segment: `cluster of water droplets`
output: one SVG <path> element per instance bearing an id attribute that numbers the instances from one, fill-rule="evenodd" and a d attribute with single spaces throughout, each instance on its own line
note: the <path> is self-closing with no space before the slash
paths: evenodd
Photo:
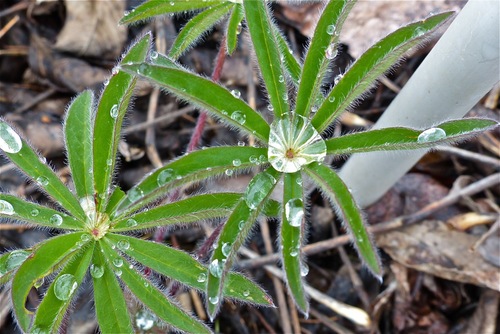
<path id="1" fill-rule="evenodd" d="M 299 115 L 294 114 L 290 117 L 286 116 L 275 120 L 271 125 L 271 129 L 269 138 L 268 159 L 272 166 L 278 171 L 288 173 L 293 173 L 299 171 L 304 166 L 316 161 L 321 163 L 326 155 L 326 144 L 320 135 L 307 119 Z"/>

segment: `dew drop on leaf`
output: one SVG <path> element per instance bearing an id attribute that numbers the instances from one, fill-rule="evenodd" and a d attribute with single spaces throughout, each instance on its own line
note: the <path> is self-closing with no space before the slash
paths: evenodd
<path id="1" fill-rule="evenodd" d="M 9 215 L 13 215 L 15 212 L 13 207 L 12 204 L 4 200 L 0 200 L 0 214 Z"/>
<path id="2" fill-rule="evenodd" d="M 0 149 L 7 153 L 17 153 L 21 150 L 22 146 L 22 141 L 19 135 L 8 125 L 6 123 L 0 122 Z"/>
<path id="3" fill-rule="evenodd" d="M 119 70 L 117 67 L 113 67 L 112 72 L 111 70 L 112 75 L 114 75 L 118 74 Z"/>
<path id="4" fill-rule="evenodd" d="M 51 225 L 60 226 L 62 224 L 63 220 L 62 216 L 58 214 L 53 214 L 55 215 L 52 215 L 49 221 Z"/>
<path id="5" fill-rule="evenodd" d="M 422 27 L 418 27 L 414 30 L 413 35 L 414 38 L 419 37 L 425 34 L 426 30 Z"/>
<path id="6" fill-rule="evenodd" d="M 32 217 L 35 217 L 39 215 L 39 210 L 37 209 L 32 209 L 30 213 Z"/>
<path id="7" fill-rule="evenodd" d="M 219 297 L 217 296 L 213 296 L 215 297 L 209 297 L 209 299 L 210 303 L 214 305 L 218 304 L 219 300 Z"/>
<path id="8" fill-rule="evenodd" d="M 30 333 L 33 334 L 50 334 L 50 330 L 47 328 L 42 328 L 37 326 L 33 326 L 30 330 Z"/>
<path id="9" fill-rule="evenodd" d="M 115 271 L 115 275 L 119 277 L 122 275 L 122 271 L 118 269 L 116 270 Z"/>
<path id="10" fill-rule="evenodd" d="M 69 300 L 75 290 L 79 286 L 73 274 L 64 274 L 59 276 L 54 283 L 54 293 L 57 299 L 64 301 Z"/>
<path id="11" fill-rule="evenodd" d="M 250 295 L 250 291 L 249 290 L 245 290 L 244 292 L 243 290 L 243 295 L 244 297 L 248 297 Z"/>
<path id="12" fill-rule="evenodd" d="M 328 25 L 327 27 L 327 31 L 326 31 L 328 35 L 333 35 L 336 29 L 335 30 L 335 25 Z"/>
<path id="13" fill-rule="evenodd" d="M 289 251 L 290 256 L 295 257 L 299 254 L 299 249 L 296 247 L 291 247 Z"/>
<path id="14" fill-rule="evenodd" d="M 30 253 L 27 252 L 23 250 L 15 250 L 8 255 L 5 265 L 5 272 L 11 271 L 12 270 L 20 266 L 28 257 Z"/>
<path id="15" fill-rule="evenodd" d="M 238 224 L 238 228 L 240 231 L 243 230 L 245 223 L 244 219 L 243 221 L 242 219 Z"/>
<path id="16" fill-rule="evenodd" d="M 39 289 L 44 283 L 45 282 L 44 277 L 40 277 L 42 278 L 37 279 L 34 284 L 35 289 Z"/>
<path id="17" fill-rule="evenodd" d="M 328 101 L 331 103 L 333 103 L 335 101 L 336 97 L 333 95 L 332 95 L 328 97 Z"/>
<path id="18" fill-rule="evenodd" d="M 115 104 L 111 107 L 110 111 L 110 115 L 112 118 L 116 118 L 118 115 L 118 106 L 119 105 Z"/>
<path id="19" fill-rule="evenodd" d="M 223 263 L 219 263 L 219 261 L 217 258 L 210 263 L 209 268 L 210 273 L 215 277 L 219 278 L 222 276 L 223 268 Z"/>
<path id="20" fill-rule="evenodd" d="M 228 176 L 232 176 L 234 172 L 234 171 L 230 169 L 226 169 L 225 172 L 226 175 Z"/>
<path id="21" fill-rule="evenodd" d="M 131 218 L 126 221 L 126 226 L 129 227 L 134 227 L 138 225 L 137 221 Z"/>
<path id="22" fill-rule="evenodd" d="M 307 264 L 305 263 L 301 263 L 300 268 L 300 273 L 302 277 L 307 276 L 307 275 L 309 272 L 309 268 Z"/>
<path id="23" fill-rule="evenodd" d="M 245 146 L 245 142 L 241 141 L 238 141 L 237 145 L 241 147 Z"/>
<path id="24" fill-rule="evenodd" d="M 130 245 L 129 241 L 125 240 L 119 240 L 117 244 L 117 248 L 122 251 L 126 251 L 129 250 L 130 246 Z"/>
<path id="25" fill-rule="evenodd" d="M 231 251 L 231 244 L 228 242 L 224 242 L 226 243 L 223 243 L 221 250 L 223 255 L 226 257 L 228 257 Z"/>
<path id="26" fill-rule="evenodd" d="M 334 59 L 338 54 L 338 49 L 335 43 L 331 43 L 327 48 L 325 52 L 325 57 L 330 60 Z"/>
<path id="27" fill-rule="evenodd" d="M 245 193 L 245 201 L 248 207 L 253 210 L 257 208 L 263 200 L 267 197 L 269 193 L 276 183 L 277 181 L 273 176 L 268 173 L 264 172 L 256 175 L 251 181 L 248 186 Z"/>
<path id="28" fill-rule="evenodd" d="M 231 90 L 231 94 L 236 98 L 240 98 L 241 94 L 241 92 L 237 90 Z"/>
<path id="29" fill-rule="evenodd" d="M 242 125 L 246 122 L 246 116 L 243 112 L 239 111 L 234 111 L 231 115 L 231 119 Z"/>
<path id="30" fill-rule="evenodd" d="M 138 74 L 146 75 L 146 76 L 150 74 L 151 72 L 151 67 L 147 64 L 144 63 L 140 64 L 137 70 Z"/>
<path id="31" fill-rule="evenodd" d="M 253 155 L 249 157 L 249 162 L 255 164 L 259 163 L 258 162 L 258 158 L 255 156 Z"/>
<path id="32" fill-rule="evenodd" d="M 241 160 L 237 159 L 234 159 L 232 162 L 233 166 L 236 167 L 241 166 Z"/>
<path id="33" fill-rule="evenodd" d="M 146 331 L 151 329 L 154 325 L 156 321 L 156 316 L 148 310 L 142 310 L 138 312 L 137 312 L 135 316 L 135 322 L 136 326 L 139 330 Z"/>
<path id="34" fill-rule="evenodd" d="M 128 195 L 130 201 L 133 202 L 134 202 L 140 199 L 144 195 L 143 191 L 139 188 L 133 188 L 129 190 Z"/>
<path id="35" fill-rule="evenodd" d="M 104 270 L 105 270 L 103 266 L 100 266 L 95 264 L 91 264 L 90 269 L 90 273 L 93 278 L 101 278 L 104 274 Z"/>
<path id="36" fill-rule="evenodd" d="M 205 273 L 202 273 L 198 276 L 197 281 L 201 283 L 206 282 L 207 276 Z"/>
<path id="37" fill-rule="evenodd" d="M 279 79 L 278 77 L 279 81 L 280 82 L 284 82 L 284 78 L 283 75 L 279 75 Z"/>
<path id="38" fill-rule="evenodd" d="M 158 52 L 154 51 L 152 51 L 150 57 L 152 60 L 157 59 L 158 57 Z"/>
<path id="39" fill-rule="evenodd" d="M 285 205 L 285 216 L 291 226 L 297 227 L 301 226 L 304 215 L 303 204 L 302 199 L 298 198 L 294 198 L 296 199 L 290 199 Z"/>
<path id="40" fill-rule="evenodd" d="M 343 75 L 341 74 L 337 74 L 339 75 L 335 76 L 334 81 L 334 83 L 336 86 L 343 77 Z"/>
<path id="41" fill-rule="evenodd" d="M 88 234 L 82 234 L 80 238 L 82 242 L 85 242 L 83 243 L 88 242 L 91 238 L 92 237 Z"/>
<path id="42" fill-rule="evenodd" d="M 162 186 L 175 179 L 176 175 L 174 170 L 170 168 L 168 168 L 163 170 L 158 174 L 157 178 L 157 182 L 159 186 Z"/>
<path id="43" fill-rule="evenodd" d="M 118 268 L 123 266 L 123 260 L 120 258 L 116 258 L 112 260 L 113 265 L 116 267 L 118 267 Z"/>
<path id="44" fill-rule="evenodd" d="M 40 176 L 36 178 L 36 180 L 39 184 L 43 186 L 47 186 L 49 183 L 49 182 L 48 178 L 43 176 Z"/>
<path id="45" fill-rule="evenodd" d="M 431 128 L 424 131 L 418 136 L 417 141 L 419 143 L 424 143 L 433 142 L 439 140 L 440 140 L 446 137 L 446 133 L 443 129 L 439 128 Z"/>

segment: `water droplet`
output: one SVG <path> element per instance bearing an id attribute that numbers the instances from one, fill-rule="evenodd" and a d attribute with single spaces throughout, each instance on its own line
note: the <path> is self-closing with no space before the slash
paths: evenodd
<path id="1" fill-rule="evenodd" d="M 231 247 L 232 245 L 228 242 L 224 242 L 226 243 L 223 243 L 221 250 L 223 255 L 226 257 L 228 257 L 231 251 Z"/>
<path id="2" fill-rule="evenodd" d="M 255 156 L 253 155 L 249 157 L 249 159 L 250 163 L 257 164 L 258 162 L 258 158 Z"/>
<path id="3" fill-rule="evenodd" d="M 322 161 L 326 155 L 326 145 L 322 138 L 307 119 L 298 115 L 293 115 L 293 117 L 285 117 L 274 121 L 271 125 L 271 129 L 269 138 L 268 159 L 272 166 L 278 171 L 288 173 L 298 172 L 302 167 L 316 161 Z"/>
<path id="4" fill-rule="evenodd" d="M 39 210 L 37 209 L 32 209 L 30 213 L 31 215 L 31 216 L 35 217 L 39 215 Z"/>
<path id="5" fill-rule="evenodd" d="M 54 293 L 57 299 L 64 301 L 69 300 L 75 290 L 79 286 L 75 278 L 72 274 L 64 274 L 59 276 L 54 283 Z"/>
<path id="6" fill-rule="evenodd" d="M 282 99 L 285 101 L 288 101 L 288 97 L 289 99 L 288 94 L 289 93 L 285 93 L 282 95 Z"/>
<path id="7" fill-rule="evenodd" d="M 291 226 L 297 227 L 301 226 L 304 215 L 303 203 L 302 199 L 298 198 L 294 198 L 296 199 L 290 199 L 285 205 L 285 216 Z"/>
<path id="8" fill-rule="evenodd" d="M 157 319 L 155 315 L 148 310 L 142 310 L 138 312 L 137 312 L 135 316 L 135 322 L 136 326 L 139 330 L 146 331 L 151 329 L 154 325 Z"/>
<path id="9" fill-rule="evenodd" d="M 334 83 L 336 86 L 343 77 L 343 74 L 337 74 L 339 75 L 335 76 L 334 81 Z"/>
<path id="10" fill-rule="evenodd" d="M 241 96 L 241 92 L 237 90 L 231 90 L 231 94 L 236 98 L 240 98 Z"/>
<path id="11" fill-rule="evenodd" d="M 129 250 L 130 246 L 130 245 L 129 241 L 125 240 L 119 240 L 117 244 L 117 248 L 122 251 L 126 251 Z"/>
<path id="12" fill-rule="evenodd" d="M 234 159 L 232 162 L 233 166 L 236 167 L 241 166 L 241 160 L 237 159 Z"/>
<path id="13" fill-rule="evenodd" d="M 250 291 L 249 290 L 245 290 L 244 292 L 243 290 L 243 295 L 244 297 L 248 297 L 250 295 Z"/>
<path id="14" fill-rule="evenodd" d="M 143 191 L 139 188 L 133 188 L 129 190 L 128 193 L 129 200 L 132 202 L 134 202 L 140 199 L 144 195 Z"/>
<path id="15" fill-rule="evenodd" d="M 108 166 L 112 166 L 113 162 L 113 159 L 107 159 L 106 162 L 107 167 Z"/>
<path id="16" fill-rule="evenodd" d="M 414 38 L 419 37 L 425 34 L 426 30 L 422 27 L 417 27 L 414 31 L 413 36 Z"/>
<path id="17" fill-rule="evenodd" d="M 131 218 L 126 221 L 126 226 L 129 227 L 134 227 L 138 225 L 137 221 Z"/>
<path id="18" fill-rule="evenodd" d="M 47 328 L 42 328 L 37 326 L 33 326 L 30 330 L 30 333 L 33 334 L 50 334 L 50 330 Z"/>
<path id="19" fill-rule="evenodd" d="M 58 214 L 53 214 L 55 215 L 52 215 L 49 221 L 51 225 L 60 226 L 62 224 L 63 220 L 62 216 Z"/>
<path id="20" fill-rule="evenodd" d="M 431 128 L 424 131 L 418 136 L 417 141 L 419 143 L 425 143 L 437 141 L 442 139 L 446 137 L 446 133 L 443 129 L 439 128 Z"/>
<path id="21" fill-rule="evenodd" d="M 115 104 L 111 107 L 110 111 L 110 115 L 112 118 L 116 118 L 118 115 L 119 109 L 118 111 L 118 106 L 119 105 Z"/>
<path id="22" fill-rule="evenodd" d="M 111 70 L 112 75 L 116 75 L 119 71 L 120 70 L 116 67 L 113 67 L 112 72 Z"/>
<path id="23" fill-rule="evenodd" d="M 103 266 L 100 266 L 95 264 L 91 264 L 90 269 L 90 273 L 93 278 L 101 278 L 104 274 L 104 270 L 105 270 Z"/>
<path id="24" fill-rule="evenodd" d="M 283 75 L 279 75 L 279 79 L 278 77 L 279 81 L 280 82 L 284 82 L 284 78 Z"/>
<path id="25" fill-rule="evenodd" d="M 301 186 L 303 183 L 302 182 L 302 178 L 297 178 L 296 181 L 297 184 Z"/>
<path id="26" fill-rule="evenodd" d="M 334 59 L 338 54 L 338 49 L 336 44 L 335 43 L 331 43 L 327 48 L 325 52 L 325 57 L 330 60 Z"/>
<path id="27" fill-rule="evenodd" d="M 263 164 L 267 162 L 267 157 L 264 155 L 260 155 L 259 158 L 259 164 Z"/>
<path id="28" fill-rule="evenodd" d="M 49 181 L 47 177 L 43 176 L 40 176 L 36 178 L 36 182 L 37 182 L 42 186 L 47 186 L 49 183 Z"/>
<path id="29" fill-rule="evenodd" d="M 105 87 L 109 84 L 109 79 L 105 79 L 105 82 L 104 80 L 103 84 Z"/>
<path id="30" fill-rule="evenodd" d="M 174 170 L 170 168 L 168 168 L 163 170 L 158 174 L 157 178 L 157 182 L 159 186 L 162 186 L 173 180 L 174 180 L 176 175 Z"/>
<path id="31" fill-rule="evenodd" d="M 299 254 L 299 249 L 296 247 L 291 247 L 289 251 L 290 251 L 290 256 L 295 257 Z"/>
<path id="32" fill-rule="evenodd" d="M 223 263 L 219 263 L 219 261 L 220 260 L 216 259 L 212 261 L 209 266 L 209 270 L 212 275 L 218 278 L 219 278 L 222 276 L 223 268 Z"/>
<path id="33" fill-rule="evenodd" d="M 243 221 L 242 219 L 238 224 L 238 228 L 240 231 L 243 230 L 245 223 L 244 219 Z"/>
<path id="34" fill-rule="evenodd" d="M 0 214 L 11 215 L 13 215 L 15 212 L 13 207 L 12 204 L 4 200 L 0 200 Z"/>
<path id="35" fill-rule="evenodd" d="M 268 111 L 273 112 L 274 110 L 273 104 L 272 106 L 270 103 L 267 107 Z"/>
<path id="36" fill-rule="evenodd" d="M 30 254 L 30 253 L 27 252 L 23 250 L 15 250 L 10 253 L 7 258 L 5 265 L 5 272 L 8 272 L 18 267 L 27 259 Z"/>
<path id="37" fill-rule="evenodd" d="M 335 30 L 335 25 L 328 25 L 327 27 L 327 31 L 326 31 L 328 35 L 333 35 L 336 29 Z"/>
<path id="38" fill-rule="evenodd" d="M 245 142 L 241 141 L 238 141 L 237 145 L 241 147 L 245 146 Z"/>
<path id="39" fill-rule="evenodd" d="M 251 181 L 248 186 L 245 193 L 245 201 L 249 208 L 253 210 L 257 208 L 261 203 L 269 194 L 273 188 L 277 181 L 273 176 L 268 173 L 264 172 L 256 175 Z"/>
<path id="40" fill-rule="evenodd" d="M 198 276 L 197 281 L 201 283 L 206 282 L 207 276 L 205 273 L 202 273 Z"/>
<path id="41" fill-rule="evenodd" d="M 159 54 L 158 53 L 157 51 L 152 51 L 150 57 L 152 60 L 157 59 Z"/>
<path id="42" fill-rule="evenodd" d="M 239 111 L 234 111 L 231 115 L 231 119 L 232 119 L 238 123 L 242 125 L 246 122 L 246 116 L 243 112 Z"/>
<path id="43" fill-rule="evenodd" d="M 82 234 L 80 238 L 83 243 L 85 243 L 91 240 L 91 236 L 88 234 Z"/>
<path id="44" fill-rule="evenodd" d="M 37 279 L 34 284 L 35 289 L 39 289 L 44 283 L 44 277 L 40 277 L 42 278 Z"/>
<path id="45" fill-rule="evenodd" d="M 228 176 L 232 176 L 234 172 L 234 171 L 230 169 L 226 169 L 225 172 L 226 175 Z"/>
<path id="46" fill-rule="evenodd" d="M 210 303 L 214 305 L 218 304 L 219 300 L 219 297 L 217 296 L 213 296 L 215 297 L 209 297 L 209 299 Z"/>
<path id="47" fill-rule="evenodd" d="M 123 260 L 120 258 L 116 258 L 112 260 L 113 265 L 116 267 L 118 267 L 118 268 L 123 266 Z"/>
<path id="48" fill-rule="evenodd" d="M 300 275 L 303 277 L 307 276 L 307 275 L 309 272 L 309 268 L 307 264 L 305 263 L 301 263 L 300 268 Z"/>
<path id="49" fill-rule="evenodd" d="M 335 101 L 336 97 L 334 95 L 330 95 L 328 98 L 328 100 L 331 104 L 332 103 Z"/>
<path id="50" fill-rule="evenodd" d="M 21 150 L 22 146 L 22 141 L 19 135 L 7 124 L 3 122 L 0 122 L 0 149 L 7 153 L 17 153 Z"/>
<path id="51" fill-rule="evenodd" d="M 146 76 L 150 75 L 151 71 L 151 67 L 147 64 L 145 63 L 141 63 L 138 68 L 137 71 L 138 74 L 141 74 Z"/>
<path id="52" fill-rule="evenodd" d="M 119 277 L 122 275 L 122 271 L 118 269 L 116 270 L 115 271 L 115 275 Z"/>

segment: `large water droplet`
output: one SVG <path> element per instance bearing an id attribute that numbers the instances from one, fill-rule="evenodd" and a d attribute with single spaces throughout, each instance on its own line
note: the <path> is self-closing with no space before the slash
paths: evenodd
<path id="1" fill-rule="evenodd" d="M 439 140 L 440 140 L 446 137 L 446 133 L 443 129 L 439 128 L 431 128 L 424 131 L 418 136 L 417 141 L 419 143 L 424 143 L 433 142 Z"/>
<path id="2" fill-rule="evenodd" d="M 226 257 L 228 257 L 231 251 L 231 245 L 232 247 L 231 243 L 227 242 L 226 242 L 224 243 L 223 244 L 221 250 L 223 255 Z"/>
<path id="3" fill-rule="evenodd" d="M 148 64 L 144 63 L 143 63 L 141 64 L 140 64 L 137 70 L 137 73 L 147 76 L 151 74 L 151 68 Z"/>
<path id="4" fill-rule="evenodd" d="M 300 170 L 302 166 L 307 165 L 313 162 L 321 162 L 326 155 L 326 145 L 322 138 L 306 118 L 294 114 L 291 118 L 287 117 L 275 120 L 271 125 L 271 129 L 269 138 L 268 159 L 272 166 L 278 171 L 288 173 L 292 173 Z"/>
<path id="5" fill-rule="evenodd" d="M 218 304 L 219 300 L 219 297 L 217 296 L 213 296 L 215 297 L 209 297 L 209 302 L 214 305 Z"/>
<path id="6" fill-rule="evenodd" d="M 90 273 L 92 277 L 97 278 L 101 278 L 104 274 L 104 270 L 105 270 L 103 266 L 100 266 L 95 264 L 91 264 L 90 269 Z"/>
<path id="7" fill-rule="evenodd" d="M 5 265 L 5 272 L 8 272 L 18 267 L 27 259 L 30 254 L 30 253 L 27 252 L 23 250 L 15 250 L 10 253 L 7 258 Z"/>
<path id="8" fill-rule="evenodd" d="M 129 250 L 130 246 L 130 245 L 129 241 L 125 240 L 119 240 L 117 244 L 117 248 L 122 251 L 126 251 Z"/>
<path id="9" fill-rule="evenodd" d="M 142 310 L 138 312 L 137 312 L 135 316 L 135 322 L 136 326 L 139 330 L 146 331 L 151 329 L 154 325 L 157 319 L 155 315 L 148 310 Z"/>
<path id="10" fill-rule="evenodd" d="M 336 30 L 335 25 L 331 24 L 333 25 L 329 25 L 328 24 L 327 29 L 326 31 L 328 35 L 333 35 L 335 31 Z"/>
<path id="11" fill-rule="evenodd" d="M 73 274 L 64 274 L 59 276 L 54 283 L 54 293 L 57 299 L 64 301 L 69 300 L 75 290 L 79 286 Z"/>
<path id="12" fill-rule="evenodd" d="M 47 186 L 49 183 L 49 181 L 47 177 L 43 176 L 40 176 L 36 178 L 36 180 L 39 184 L 43 186 Z"/>
<path id="13" fill-rule="evenodd" d="M 21 150 L 22 146 L 22 141 L 19 135 L 8 125 L 6 123 L 0 122 L 0 149 L 7 153 L 17 153 Z"/>
<path id="14" fill-rule="evenodd" d="M 246 122 L 246 116 L 243 112 L 239 111 L 234 111 L 231 115 L 231 119 L 232 119 L 238 123 L 242 125 Z"/>
<path id="15" fill-rule="evenodd" d="M 138 200 L 142 197 L 143 197 L 144 193 L 140 188 L 133 188 L 129 190 L 128 195 L 130 201 L 133 202 L 137 201 Z"/>
<path id="16" fill-rule="evenodd" d="M 205 273 L 202 273 L 198 276 L 197 281 L 201 283 L 206 282 L 207 276 Z"/>
<path id="17" fill-rule="evenodd" d="M 298 198 L 294 198 L 296 199 L 290 199 L 285 205 L 285 216 L 291 226 L 297 227 L 301 226 L 304 215 L 303 203 L 302 199 Z"/>
<path id="18" fill-rule="evenodd" d="M 4 200 L 0 200 L 0 214 L 11 215 L 13 215 L 15 212 L 13 207 L 12 204 Z"/>
<path id="19" fill-rule="evenodd" d="M 174 170 L 170 168 L 166 168 L 168 169 L 163 170 L 158 174 L 157 178 L 157 182 L 159 186 L 162 186 L 170 182 L 176 178 L 176 174 Z"/>
<path id="20" fill-rule="evenodd" d="M 51 225 L 60 226 L 62 224 L 63 220 L 62 216 L 58 214 L 53 214 L 55 215 L 52 215 L 49 221 Z"/>
<path id="21" fill-rule="evenodd" d="M 256 175 L 251 181 L 248 186 L 245 193 L 245 201 L 248 207 L 253 210 L 257 208 L 262 201 L 267 197 L 277 181 L 273 176 L 268 173 L 264 172 Z"/>
<path id="22" fill-rule="evenodd" d="M 222 276 L 223 268 L 223 264 L 221 261 L 220 263 L 218 259 L 216 259 L 212 261 L 209 266 L 209 270 L 212 275 L 218 278 L 219 278 Z"/>
<path id="23" fill-rule="evenodd" d="M 134 227 L 138 225 L 137 221 L 131 218 L 126 221 L 126 226 L 129 227 Z"/>

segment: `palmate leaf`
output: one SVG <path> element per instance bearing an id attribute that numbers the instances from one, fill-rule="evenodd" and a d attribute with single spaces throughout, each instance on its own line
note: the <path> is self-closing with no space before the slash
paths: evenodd
<path id="1" fill-rule="evenodd" d="M 403 150 L 433 148 L 437 145 L 444 144 L 461 140 L 474 136 L 482 132 L 490 130 L 499 125 L 495 120 L 475 118 L 467 118 L 465 119 L 455 120 L 442 123 L 424 131 L 401 127 L 380 129 L 357 133 L 350 134 L 339 137 L 326 140 L 327 150 L 329 154 L 346 154 L 386 150 Z"/>
<path id="2" fill-rule="evenodd" d="M 146 205 L 161 196 L 165 195 L 172 189 L 179 186 L 196 181 L 206 179 L 213 176 L 222 175 L 227 171 L 232 171 L 243 170 L 254 166 L 259 162 L 266 158 L 267 151 L 263 148 L 247 147 L 240 147 L 220 147 L 210 148 L 190 153 L 158 169 L 146 177 L 135 186 L 127 192 L 127 195 L 119 206 L 117 214 L 120 217 L 137 209 Z"/>
<path id="3" fill-rule="evenodd" d="M 97 204 L 97 208 L 100 212 L 104 211 L 109 195 L 109 190 L 114 169 L 116 162 L 116 158 L 122 123 L 137 79 L 129 74 L 121 71 L 119 71 L 111 77 L 102 94 L 99 103 L 94 123 L 93 149 L 93 160 L 94 182 Z M 149 51 L 151 40 L 151 34 L 146 34 L 135 43 L 129 50 L 122 59 L 122 63 L 135 62 L 139 62 L 144 61 Z"/>
<path id="4" fill-rule="evenodd" d="M 31 333 L 53 333 L 57 332 L 60 325 L 77 289 L 81 284 L 88 269 L 94 249 L 95 242 L 93 242 L 77 253 L 61 272 L 56 277 L 46 293 L 36 311 L 34 322 L 31 329 Z"/>
<path id="5" fill-rule="evenodd" d="M 32 147 L 15 132 L 10 125 L 0 120 L 0 148 L 7 157 L 40 187 L 60 205 L 74 216 L 85 221 L 85 215 L 77 199 L 59 178 L 53 170 L 46 164 L 44 159 L 37 154 Z"/>
<path id="6" fill-rule="evenodd" d="M 393 65 L 409 50 L 414 47 L 423 43 L 430 33 L 434 31 L 444 23 L 452 14 L 452 12 L 445 12 L 408 25 L 397 30 L 378 42 L 364 53 L 350 68 L 330 92 L 327 97 L 318 109 L 312 120 L 312 124 L 318 132 L 322 132 L 343 112 L 367 90 L 374 85 L 378 77 L 388 70 Z"/>
<path id="7" fill-rule="evenodd" d="M 265 1 L 257 1 L 249 0 L 244 2 L 245 15 L 248 28 L 257 58 L 259 64 L 259 68 L 268 93 L 270 102 L 273 107 L 274 115 L 278 117 L 289 112 L 288 95 L 288 91 L 285 78 L 285 74 L 282 67 L 280 57 L 280 53 L 277 40 L 274 33 L 274 29 L 270 17 L 268 6 Z"/>
<path id="8" fill-rule="evenodd" d="M 185 332 L 192 333 L 212 333 L 207 327 L 196 319 L 185 312 L 177 305 L 169 300 L 169 298 L 165 295 L 151 282 L 145 278 L 143 274 L 139 273 L 127 260 L 122 258 L 116 251 L 112 249 L 112 243 L 108 241 L 107 243 L 102 243 L 101 247 L 105 250 L 104 254 L 106 255 L 108 264 L 119 259 L 120 266 L 115 269 L 121 272 L 119 277 L 136 297 L 157 316 L 172 326 Z"/>
<path id="9" fill-rule="evenodd" d="M 124 17 L 120 20 L 120 24 L 127 24 L 134 23 L 150 19 L 156 16 L 167 15 L 165 14 L 182 12 L 199 9 L 207 8 L 207 7 L 219 5 L 221 1 L 219 0 L 174 0 L 170 1 L 162 0 L 149 0 L 138 6 L 129 12 L 125 13 Z"/>
<path id="10" fill-rule="evenodd" d="M 86 245 L 82 241 L 82 236 L 89 235 L 82 232 L 75 232 L 77 233 L 64 234 L 47 240 L 36 245 L 31 254 L 21 265 L 17 271 L 12 282 L 12 300 L 14 312 L 19 325 L 24 332 L 28 332 L 33 312 L 29 311 L 25 308 L 26 300 L 29 292 L 37 280 L 49 274 L 63 261 L 73 254 L 78 251 L 78 247 L 82 247 Z"/>
<path id="11" fill-rule="evenodd" d="M 285 173 L 284 176 L 283 207 L 282 207 L 280 240 L 282 261 L 286 278 L 287 285 L 296 304 L 304 314 L 308 313 L 309 306 L 304 288 L 304 283 L 302 277 L 303 266 L 301 262 L 302 231 L 304 227 L 304 212 L 302 178 L 300 172 L 294 173 Z"/>
<path id="12" fill-rule="evenodd" d="M 164 245 L 127 236 L 109 233 L 105 238 L 117 246 L 119 242 L 128 243 L 129 247 L 122 248 L 121 251 L 133 259 L 159 273 L 198 290 L 205 290 L 207 277 L 207 268 L 197 261 L 190 255 L 182 251 L 168 247 Z M 271 299 L 261 288 L 251 281 L 240 274 L 234 273 L 230 273 L 224 288 L 224 293 L 226 297 L 233 298 L 241 302 L 248 302 L 261 305 L 269 306 L 273 305 Z"/>
<path id="13" fill-rule="evenodd" d="M 15 196 L 4 194 L 0 194 L 0 217 L 1 217 L 24 222 L 35 225 L 61 229 L 75 230 L 80 229 L 84 226 L 83 222 L 73 217 L 50 208 L 26 201 Z"/>
<path id="14" fill-rule="evenodd" d="M 93 132 L 92 127 L 94 104 L 94 97 L 92 91 L 88 90 L 79 94 L 71 103 L 67 111 L 64 126 L 64 132 L 66 144 L 67 156 L 72 177 L 76 192 L 79 198 L 83 198 L 94 195 L 93 174 L 93 168 L 92 136 Z"/>
<path id="15" fill-rule="evenodd" d="M 235 207 L 231 215 L 225 223 L 219 236 L 217 243 L 210 260 L 207 288 L 207 310 L 212 320 L 221 306 L 225 284 L 226 276 L 230 269 L 237 251 L 245 240 L 249 233 L 255 221 L 263 210 L 269 197 L 278 181 L 279 173 L 272 168 L 268 168 L 266 171 L 259 173 L 250 181 L 245 194 L 241 200 Z"/>
<path id="16" fill-rule="evenodd" d="M 353 244 L 355 245 L 359 255 L 364 261 L 365 264 L 376 277 L 381 279 L 382 271 L 379 257 L 370 236 L 367 232 L 360 211 L 355 202 L 349 190 L 337 174 L 327 166 L 314 162 L 306 167 L 304 170 L 311 178 L 338 211 L 345 225 L 351 233 Z"/>
<path id="17" fill-rule="evenodd" d="M 338 45 L 340 32 L 346 18 L 357 1 L 341 0 L 336 1 L 329 1 L 325 7 L 316 26 L 313 38 L 311 40 L 305 59 L 302 72 L 302 77 L 297 94 L 295 112 L 302 116 L 308 117 L 312 108 L 317 100 L 317 95 L 321 93 L 321 86 L 329 63 L 333 54 L 336 50 Z M 328 52 L 332 55 L 327 55 Z"/>
<path id="18" fill-rule="evenodd" d="M 104 254 L 105 250 L 101 246 L 101 242 L 97 244 L 92 261 L 93 270 L 99 274 L 92 274 L 94 290 L 94 296 L 95 308 L 100 331 L 104 334 L 110 333 L 134 333 L 133 328 L 131 324 L 125 299 L 124 294 L 117 279 L 112 266 L 106 259 Z"/>
<path id="19" fill-rule="evenodd" d="M 168 56 L 173 59 L 177 59 L 205 33 L 210 29 L 235 7 L 235 4 L 228 2 L 223 2 L 206 9 L 189 20 L 187 24 L 181 30 L 173 43 Z"/>
<path id="20" fill-rule="evenodd" d="M 269 134 L 269 125 L 260 114 L 253 110 L 250 106 L 223 87 L 214 83 L 210 80 L 202 77 L 183 69 L 159 66 L 142 63 L 143 64 L 122 65 L 122 69 L 127 72 L 145 78 L 166 89 L 177 97 L 187 101 L 203 110 L 207 111 L 217 118 L 222 120 L 229 125 L 251 136 L 255 136 L 259 141 L 266 142 Z"/>

